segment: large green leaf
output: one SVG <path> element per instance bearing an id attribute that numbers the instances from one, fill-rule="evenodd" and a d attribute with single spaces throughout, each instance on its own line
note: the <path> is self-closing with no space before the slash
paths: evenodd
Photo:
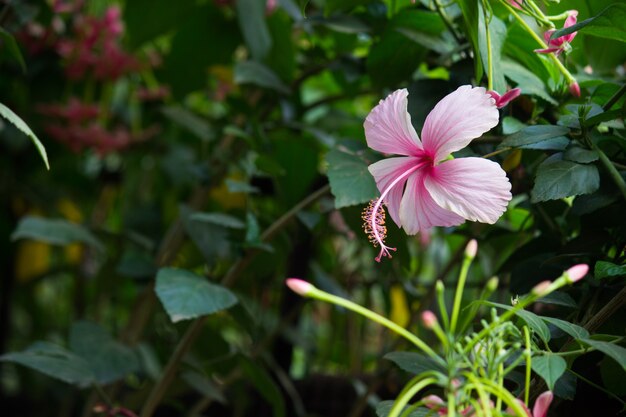
<path id="1" fill-rule="evenodd" d="M 583 33 L 594 36 L 626 42 L 626 4 L 615 3 L 607 7 L 597 15 L 575 24 L 567 28 L 560 29 L 553 33 L 551 37 L 553 39 L 575 32 Z"/>
<path id="2" fill-rule="evenodd" d="M 430 358 L 417 352 L 407 352 L 400 351 L 394 352 L 387 353 L 384 357 L 384 359 L 390 360 L 402 369 L 410 373 L 418 375 L 424 372 L 436 369 L 443 371 L 445 370 Z"/>
<path id="3" fill-rule="evenodd" d="M 626 348 L 623 347 L 616 344 L 597 340 L 587 339 L 581 339 L 580 341 L 588 345 L 610 357 L 613 359 L 626 371 Z"/>
<path id="4" fill-rule="evenodd" d="M 426 49 L 409 38 L 397 29 L 406 29 L 413 31 L 420 27 L 422 13 L 414 10 L 405 10 L 401 13 L 396 15 L 388 24 L 386 29 L 380 39 L 371 46 L 367 59 L 367 70 L 374 84 L 381 86 L 392 86 L 407 80 L 417 68 L 425 55 Z"/>
<path id="5" fill-rule="evenodd" d="M 550 390 L 554 390 L 554 386 L 557 380 L 562 376 L 566 369 L 567 365 L 566 361 L 560 356 L 553 354 L 545 354 L 545 355 L 533 357 L 531 363 L 533 371 L 543 378 Z"/>
<path id="6" fill-rule="evenodd" d="M 589 337 L 589 332 L 582 327 L 566 321 L 560 319 L 549 317 L 540 316 L 541 319 L 548 323 L 553 325 L 558 328 L 572 337 L 576 339 L 584 339 Z"/>
<path id="7" fill-rule="evenodd" d="M 26 135 L 30 138 L 35 145 L 39 152 L 45 164 L 47 169 L 50 169 L 47 154 L 44 146 L 37 137 L 23 120 L 18 116 L 10 109 L 1 103 L 0 104 L 0 115 L 7 120 Z"/>
<path id="8" fill-rule="evenodd" d="M 129 374 L 136 372 L 139 368 L 139 364 L 138 357 L 132 349 L 114 340 L 108 332 L 97 324 L 85 321 L 81 321 L 73 324 L 70 334 L 70 349 L 87 362 L 97 381 L 101 384 L 106 384 L 122 378 Z"/>
<path id="9" fill-rule="evenodd" d="M 595 265 L 594 272 L 595 278 L 600 279 L 605 278 L 622 276 L 626 276 L 626 265 L 617 265 L 610 262 L 602 261 L 597 261 Z"/>
<path id="10" fill-rule="evenodd" d="M 498 147 L 500 149 L 509 147 L 527 149 L 551 149 L 562 150 L 569 144 L 569 140 L 563 136 L 569 133 L 569 129 L 563 126 L 547 125 L 537 125 L 526 127 L 519 131 L 505 138 Z"/>
<path id="11" fill-rule="evenodd" d="M 20 364 L 57 379 L 65 382 L 83 387 L 87 386 L 94 382 L 95 377 L 88 363 L 81 357 L 57 345 L 46 342 L 36 342 L 24 351 L 10 353 L 0 356 L 0 361 L 12 362 Z"/>
<path id="12" fill-rule="evenodd" d="M 185 270 L 173 268 L 163 268 L 157 273 L 155 290 L 159 299 L 167 312 L 172 322 L 176 322 L 214 313 L 229 308 L 237 302 L 235 295 L 227 289 L 221 286 L 209 283 L 207 279 Z"/>
<path id="13" fill-rule="evenodd" d="M 253 58 L 260 61 L 264 59 L 271 49 L 272 44 L 272 40 L 265 18 L 265 2 L 256 0 L 237 0 L 236 3 L 238 21 L 242 34 Z"/>
<path id="14" fill-rule="evenodd" d="M 462 12 L 465 29 L 465 33 L 469 36 L 469 40 L 474 52 L 475 78 L 479 80 L 482 79 L 483 69 L 479 44 L 479 12 L 480 14 L 478 0 L 458 0 L 458 4 Z"/>
<path id="15" fill-rule="evenodd" d="M 515 82 L 525 95 L 534 95 L 554 105 L 558 104 L 546 89 L 544 82 L 534 73 L 525 67 L 514 61 L 506 59 L 499 64 L 505 77 Z"/>
<path id="16" fill-rule="evenodd" d="M 49 219 L 37 217 L 26 216 L 21 219 L 11 237 L 12 240 L 25 239 L 30 239 L 42 241 L 54 245 L 66 245 L 77 242 L 85 243 L 101 251 L 105 250 L 103 244 L 83 226 L 60 219 Z"/>
<path id="17" fill-rule="evenodd" d="M 538 167 L 534 186 L 531 192 L 531 200 L 533 203 L 592 193 L 598 189 L 600 184 L 598 169 L 593 165 L 584 165 L 569 161 L 561 160 L 554 158 L 549 158 Z"/>
<path id="18" fill-rule="evenodd" d="M 373 176 L 369 173 L 367 164 L 358 154 L 350 153 L 337 149 L 333 149 L 327 154 L 326 160 L 329 166 L 327 174 L 330 182 L 331 190 L 336 199 L 334 205 L 338 208 L 365 203 L 375 198 L 379 194 Z"/>

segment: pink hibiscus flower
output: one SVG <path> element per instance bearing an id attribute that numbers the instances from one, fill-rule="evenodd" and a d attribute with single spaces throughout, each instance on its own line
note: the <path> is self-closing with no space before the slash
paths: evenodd
<path id="1" fill-rule="evenodd" d="M 446 160 L 450 154 L 467 146 L 471 141 L 497 125 L 499 115 L 493 98 L 481 87 L 473 88 L 469 86 L 462 86 L 442 99 L 426 117 L 421 141 L 411 123 L 411 119 L 407 109 L 407 89 L 397 90 L 379 103 L 368 115 L 364 124 L 366 139 L 369 147 L 382 153 L 404 155 L 379 161 L 369 166 L 369 171 L 374 177 L 381 195 L 364 210 L 365 230 L 373 244 L 380 247 L 380 254 L 375 258 L 378 262 L 396 248 L 385 246 L 384 240 L 386 236 L 384 202 L 393 221 L 410 235 L 438 226 L 455 226 L 469 220 L 493 224 L 504 212 L 511 197 L 511 184 L 499 164 L 488 160 L 474 157 Z"/>
<path id="2" fill-rule="evenodd" d="M 549 48 L 543 49 L 537 49 L 533 52 L 540 53 L 554 53 L 558 55 L 565 51 L 571 50 L 570 44 L 578 32 L 574 32 L 554 39 L 550 39 L 552 35 L 556 30 L 554 29 L 550 29 L 544 33 L 544 39 Z M 564 29 L 573 25 L 577 22 L 578 10 L 569 10 L 567 18 L 564 23 Z"/>

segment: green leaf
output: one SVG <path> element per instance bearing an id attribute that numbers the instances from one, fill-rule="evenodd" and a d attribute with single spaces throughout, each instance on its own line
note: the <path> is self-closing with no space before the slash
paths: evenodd
<path id="1" fill-rule="evenodd" d="M 625 372 L 626 370 L 626 348 L 620 346 L 613 343 L 606 342 L 597 340 L 587 339 L 582 339 L 579 341 L 588 345 L 610 357 L 616 361 L 620 365 Z"/>
<path id="2" fill-rule="evenodd" d="M 329 166 L 327 174 L 330 182 L 331 190 L 336 199 L 335 204 L 336 208 L 340 208 L 367 202 L 375 198 L 378 194 L 376 184 L 372 176 L 369 172 L 367 163 L 359 155 L 342 151 L 338 149 L 333 149 L 327 154 L 326 159 Z"/>
<path id="3" fill-rule="evenodd" d="M 550 390 L 553 390 L 556 382 L 563 374 L 565 372 L 567 365 L 565 360 L 560 356 L 552 354 L 545 354 L 545 355 L 533 357 L 531 363 L 532 370 L 542 377 Z"/>
<path id="4" fill-rule="evenodd" d="M 0 53 L 6 50 L 6 51 L 10 56 L 13 59 L 18 62 L 23 72 L 27 71 L 26 70 L 26 65 L 18 45 L 13 36 L 2 28 L 0 28 Z"/>
<path id="5" fill-rule="evenodd" d="M 124 21 L 131 48 L 137 48 L 146 42 L 177 28 L 187 23 L 185 19 L 194 12 L 195 0 L 178 0 L 174 2 L 170 0 L 134 0 L 124 3 Z"/>
<path id="6" fill-rule="evenodd" d="M 11 110 L 0 102 L 0 116 L 6 119 L 11 123 L 18 129 L 30 138 L 35 145 L 39 152 L 48 170 L 50 169 L 47 154 L 45 148 L 41 142 L 24 121 Z"/>
<path id="7" fill-rule="evenodd" d="M 515 314 L 519 317 L 528 325 L 530 329 L 534 331 L 542 340 L 545 343 L 549 342 L 550 338 L 550 332 L 548 327 L 543 321 L 541 317 L 531 312 L 524 310 L 518 310 Z M 492 306 L 506 310 L 511 310 L 513 307 L 506 305 L 497 303 L 489 302 L 482 302 L 487 305 Z"/>
<path id="8" fill-rule="evenodd" d="M 545 84 L 540 77 L 525 67 L 516 62 L 506 59 L 501 62 L 502 71 L 506 77 L 516 83 L 524 95 L 534 95 L 552 104 L 557 105 L 558 103 L 549 93 L 546 89 Z"/>
<path id="9" fill-rule="evenodd" d="M 54 245 L 66 245 L 77 242 L 85 243 L 95 248 L 100 251 L 104 251 L 104 247 L 101 242 L 88 231 L 85 227 L 65 220 L 57 219 L 48 219 L 37 217 L 26 216 L 21 219 L 11 237 L 13 241 L 20 239 L 30 239 L 42 241 Z"/>
<path id="10" fill-rule="evenodd" d="M 81 357 L 57 345 L 46 342 L 37 342 L 28 347 L 25 351 L 9 353 L 0 357 L 0 361 L 16 363 L 20 364 L 57 379 L 65 382 L 83 387 L 90 385 L 96 379 L 90 368 L 88 363 Z"/>
<path id="11" fill-rule="evenodd" d="M 626 265 L 617 265 L 610 262 L 602 261 L 597 261 L 595 265 L 594 273 L 595 278 L 599 279 L 622 276 L 626 276 Z"/>
<path id="12" fill-rule="evenodd" d="M 241 31 L 252 56 L 256 60 L 263 60 L 270 50 L 272 46 L 272 39 L 265 20 L 265 2 L 256 0 L 237 0 L 236 5 L 238 21 Z"/>
<path id="13" fill-rule="evenodd" d="M 597 168 L 592 165 L 585 165 L 563 160 L 556 160 L 551 157 L 538 166 L 534 187 L 531 192 L 531 202 L 535 203 L 545 201 L 558 199 L 577 195 L 594 193 L 599 187 L 599 174 Z"/>
<path id="14" fill-rule="evenodd" d="M 94 323 L 83 321 L 73 323 L 70 334 L 70 349 L 87 362 L 97 381 L 101 384 L 107 384 L 120 379 L 131 373 L 136 372 L 139 368 L 139 364 L 138 357 L 132 349 L 114 340 L 108 332 L 100 326 Z"/>
<path id="15" fill-rule="evenodd" d="M 186 270 L 171 268 L 161 268 L 157 274 L 155 290 L 159 299 L 167 312 L 172 322 L 176 322 L 210 314 L 229 308 L 237 302 L 235 295 L 227 289 L 221 286 L 209 283 L 207 279 Z"/>
<path id="16" fill-rule="evenodd" d="M 529 126 L 505 138 L 498 147 L 500 149 L 509 147 L 527 149 L 551 149 L 562 150 L 569 144 L 569 140 L 563 136 L 569 133 L 569 129 L 563 126 L 547 125 L 537 125 L 533 126 Z M 542 143 L 551 140 L 551 142 L 547 142 L 549 146 L 544 143 Z"/>
<path id="17" fill-rule="evenodd" d="M 409 79 L 418 67 L 426 53 L 426 49 L 396 30 L 402 28 L 413 30 L 420 27 L 422 13 L 414 10 L 405 10 L 401 13 L 396 15 L 388 24 L 379 41 L 373 43 L 368 54 L 366 65 L 368 73 L 374 84 L 380 86 L 392 86 Z"/>
<path id="18" fill-rule="evenodd" d="M 444 369 L 430 358 L 422 354 L 415 352 L 409 352 L 399 351 L 397 352 L 391 352 L 386 354 L 383 358 L 393 362 L 403 370 L 416 375 L 431 370 L 439 370 L 444 371 Z"/>
<path id="19" fill-rule="evenodd" d="M 213 265 L 218 258 L 227 258 L 230 254 L 231 248 L 231 244 L 229 240 L 229 232 L 227 228 L 214 222 L 200 222 L 194 221 L 192 217 L 198 213 L 191 211 L 188 207 L 184 205 L 180 207 L 180 213 L 185 231 L 200 251 L 208 265 Z"/>
<path id="20" fill-rule="evenodd" d="M 598 37 L 611 39 L 626 42 L 626 4 L 615 3 L 607 7 L 597 15 L 575 24 L 567 28 L 563 28 L 556 31 L 552 34 L 551 39 L 555 39 L 562 36 L 575 32 L 583 33 Z"/>
<path id="21" fill-rule="evenodd" d="M 172 121 L 185 128 L 199 138 L 206 141 L 213 139 L 214 133 L 209 123 L 201 117 L 187 109 L 179 105 L 167 106 L 162 109 L 163 114 Z"/>
<path id="22" fill-rule="evenodd" d="M 563 159 L 574 162 L 586 164 L 595 161 L 599 159 L 598 153 L 594 150 L 586 149 L 576 145 L 572 145 L 567 148 L 564 153 Z"/>
<path id="23" fill-rule="evenodd" d="M 239 219 L 233 216 L 228 215 L 223 213 L 202 213 L 198 212 L 191 215 L 189 220 L 201 222 L 206 222 L 218 225 L 223 227 L 237 229 L 241 229 L 245 228 L 245 223 Z"/>
<path id="24" fill-rule="evenodd" d="M 584 339 L 589 337 L 589 332 L 582 327 L 566 321 L 560 319 L 549 317 L 540 316 L 541 319 L 548 323 L 553 325 L 569 335 L 575 339 Z"/>
<path id="25" fill-rule="evenodd" d="M 288 86 L 269 68 L 263 64 L 255 61 L 246 61 L 235 64 L 234 79 L 235 83 L 240 84 L 248 83 L 257 85 L 261 87 L 272 89 L 285 94 L 289 94 L 290 90 Z"/>

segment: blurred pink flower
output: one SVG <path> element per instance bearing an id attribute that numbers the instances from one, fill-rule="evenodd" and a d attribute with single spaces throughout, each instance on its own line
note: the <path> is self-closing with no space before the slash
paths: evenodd
<path id="1" fill-rule="evenodd" d="M 510 102 L 517 98 L 521 93 L 521 88 L 515 88 L 506 92 L 505 94 L 501 95 L 495 91 L 491 90 L 486 92 L 495 100 L 496 107 L 499 109 L 506 106 Z"/>
<path id="2" fill-rule="evenodd" d="M 553 399 L 553 394 L 551 391 L 547 391 L 539 395 L 534 404 L 532 415 L 528 408 L 522 400 L 516 399 L 520 406 L 522 406 L 528 417 L 546 417 L 547 415 L 548 409 Z M 506 412 L 512 413 L 510 407 Z"/>
<path id="3" fill-rule="evenodd" d="M 462 86 L 442 99 L 427 116 L 420 140 L 411 123 L 411 119 L 407 109 L 407 89 L 397 90 L 379 103 L 366 118 L 364 125 L 368 146 L 379 152 L 404 156 L 384 159 L 369 166 L 369 171 L 374 177 L 381 195 L 367 212 L 365 230 L 373 244 L 380 247 L 378 261 L 395 249 L 384 245 L 386 228 L 377 222 L 384 219 L 383 201 L 393 221 L 411 235 L 435 226 L 455 226 L 469 220 L 493 224 L 504 212 L 511 198 L 510 183 L 501 167 L 495 162 L 475 157 L 446 160 L 450 154 L 467 146 L 472 141 L 498 124 L 498 113 L 494 99 L 481 87 L 473 88 L 469 86 Z"/>
<path id="4" fill-rule="evenodd" d="M 578 32 L 574 32 L 554 39 L 550 39 L 552 35 L 556 30 L 554 29 L 550 29 L 544 33 L 544 38 L 548 48 L 544 49 L 537 49 L 533 52 L 542 53 L 554 53 L 558 55 L 565 51 L 569 50 L 571 41 L 572 41 Z M 565 28 L 572 26 L 577 22 L 578 10 L 570 10 L 563 26 Z"/>
<path id="5" fill-rule="evenodd" d="M 523 0 L 507 0 L 510 5 L 515 8 L 520 10 L 522 9 L 521 4 L 522 2 L 523 4 Z"/>

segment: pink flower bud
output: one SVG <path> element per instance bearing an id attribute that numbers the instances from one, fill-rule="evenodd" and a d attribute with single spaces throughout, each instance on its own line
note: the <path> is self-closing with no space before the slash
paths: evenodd
<path id="1" fill-rule="evenodd" d="M 544 295 L 551 284 L 551 281 L 546 280 L 541 282 L 534 287 L 533 286 L 532 292 L 533 294 L 538 295 Z"/>
<path id="2" fill-rule="evenodd" d="M 422 313 L 422 319 L 423 323 L 426 328 L 431 329 L 437 324 L 437 318 L 433 312 L 429 310 L 427 310 Z"/>
<path id="3" fill-rule="evenodd" d="M 299 295 L 305 296 L 314 289 L 314 286 L 308 282 L 297 278 L 290 278 L 286 280 L 286 285 L 293 291 Z"/>
<path id="4" fill-rule="evenodd" d="M 589 266 L 586 264 L 579 264 L 570 268 L 565 272 L 565 276 L 568 282 L 573 283 L 577 282 L 585 276 L 586 276 L 589 270 Z"/>
<path id="5" fill-rule="evenodd" d="M 579 97 L 581 96 L 581 92 L 579 84 L 575 81 L 573 83 L 569 85 L 569 90 L 571 94 L 575 97 Z"/>
<path id="6" fill-rule="evenodd" d="M 475 239 L 471 239 L 468 243 L 465 249 L 465 256 L 468 257 L 472 259 L 476 256 L 477 252 L 477 242 Z"/>

